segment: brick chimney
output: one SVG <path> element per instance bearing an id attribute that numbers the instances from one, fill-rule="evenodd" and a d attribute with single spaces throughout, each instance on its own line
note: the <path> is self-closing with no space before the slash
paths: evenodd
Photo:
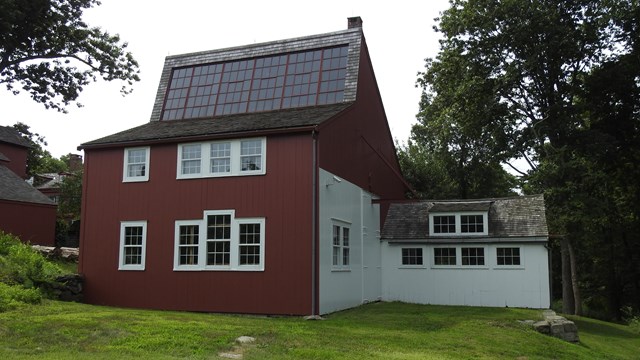
<path id="1" fill-rule="evenodd" d="M 363 21 L 362 20 L 359 16 L 355 17 L 349 17 L 348 20 L 348 29 L 355 28 L 362 28 Z"/>
<path id="2" fill-rule="evenodd" d="M 77 154 L 73 154 L 69 153 L 68 156 L 68 165 L 69 171 L 74 172 L 81 170 L 82 170 L 83 164 L 83 158 L 81 155 Z"/>

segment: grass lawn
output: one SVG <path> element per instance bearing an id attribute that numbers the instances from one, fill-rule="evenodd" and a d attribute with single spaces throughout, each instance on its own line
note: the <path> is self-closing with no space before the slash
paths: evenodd
<path id="1" fill-rule="evenodd" d="M 538 320 L 540 311 L 518 309 L 413 305 L 397 303 L 376 303 L 329 315 L 324 321 L 306 321 L 298 317 L 265 317 L 124 309 L 49 301 L 42 305 L 26 306 L 0 314 L 0 359 L 32 358 L 45 359 L 118 359 L 122 358 L 151 359 L 218 359 L 221 352 L 242 353 L 244 359 L 523 359 L 640 359 L 640 336 L 624 326 L 583 318 L 572 318 L 578 325 L 581 344 L 572 344 L 540 334 L 516 321 L 527 319 Z M 234 339 L 243 335 L 255 337 L 256 343 L 239 348 L 234 345 Z"/>

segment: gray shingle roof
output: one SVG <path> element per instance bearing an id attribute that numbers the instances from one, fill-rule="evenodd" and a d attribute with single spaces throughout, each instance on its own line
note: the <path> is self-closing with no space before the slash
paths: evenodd
<path id="1" fill-rule="evenodd" d="M 31 144 L 25 139 L 12 127 L 0 126 L 0 141 L 9 143 L 21 146 L 30 148 Z"/>
<path id="2" fill-rule="evenodd" d="M 39 191 L 30 185 L 17 175 L 3 165 L 0 165 L 0 200 L 6 200 L 51 205 L 55 205 L 55 203 Z"/>
<path id="3" fill-rule="evenodd" d="M 519 197 L 472 200 L 454 200 L 450 201 L 430 200 L 416 202 L 391 204 L 381 236 L 383 240 L 394 241 L 460 242 L 466 241 L 509 241 L 519 237 L 522 241 L 528 238 L 548 238 L 548 230 L 546 221 L 544 199 L 542 195 L 532 195 Z M 487 205 L 484 211 L 489 210 L 488 225 L 488 236 L 480 237 L 429 237 L 429 212 L 481 211 L 482 207 Z"/>
<path id="4" fill-rule="evenodd" d="M 289 109 L 277 111 L 249 113 L 220 116 L 212 118 L 164 121 L 152 121 L 146 124 L 105 137 L 82 144 L 79 149 L 103 146 L 122 143 L 169 140 L 211 136 L 223 136 L 227 134 L 249 133 L 258 131 L 288 129 L 305 127 L 317 125 L 333 117 L 350 106 L 353 103 L 342 103 L 330 105 Z"/>

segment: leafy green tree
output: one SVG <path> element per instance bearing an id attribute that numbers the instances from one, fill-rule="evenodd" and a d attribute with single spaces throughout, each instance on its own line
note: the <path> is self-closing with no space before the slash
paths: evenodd
<path id="1" fill-rule="evenodd" d="M 48 145 L 47 144 L 44 137 L 37 133 L 31 131 L 30 127 L 24 123 L 18 122 L 12 126 L 32 145 L 27 154 L 27 176 L 31 177 L 38 174 L 49 173 L 56 173 L 68 170 L 65 162 L 59 159 L 54 158 L 49 151 L 43 148 Z"/>
<path id="2" fill-rule="evenodd" d="M 15 94 L 20 92 L 19 87 L 30 94 L 33 100 L 42 104 L 46 107 L 66 112 L 66 106 L 75 101 L 84 87 L 100 78 L 107 81 L 120 80 L 126 82 L 120 91 L 124 94 L 130 93 L 133 82 L 139 80 L 138 64 L 130 52 L 126 51 L 127 43 L 120 43 L 119 35 L 112 35 L 98 27 L 90 27 L 82 21 L 81 17 L 84 10 L 100 4 L 99 0 L 1 0 L 0 5 L 0 83 Z"/>
<path id="3" fill-rule="evenodd" d="M 461 164 L 473 163 L 512 165 L 514 159 L 529 164 L 527 169 L 513 168 L 520 173 L 524 192 L 544 192 L 551 233 L 560 235 L 567 254 L 575 255 L 566 268 L 573 276 L 564 277 L 564 298 L 574 300 L 578 306 L 582 303 L 579 288 L 606 295 L 608 312 L 617 312 L 621 303 L 637 301 L 639 284 L 638 270 L 619 265 L 638 258 L 638 206 L 637 163 L 639 152 L 639 65 L 640 53 L 638 49 L 640 5 L 634 0 L 511 1 L 452 0 L 450 9 L 443 12 L 435 30 L 442 33 L 441 50 L 435 59 L 427 59 L 425 71 L 419 75 L 418 84 L 424 89 L 418 121 L 412 132 L 412 141 L 435 154 L 447 152 Z M 572 312 L 581 310 L 566 303 L 566 310 Z M 593 266 L 592 259 L 600 260 L 599 266 Z"/>

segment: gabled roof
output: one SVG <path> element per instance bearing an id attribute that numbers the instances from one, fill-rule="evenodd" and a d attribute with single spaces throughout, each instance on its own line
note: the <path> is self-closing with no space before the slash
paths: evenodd
<path id="1" fill-rule="evenodd" d="M 323 122 L 332 118 L 349 107 L 353 103 L 342 103 L 330 105 L 282 110 L 258 113 L 250 113 L 229 115 L 212 118 L 166 121 L 153 121 L 143 125 L 92 141 L 83 144 L 77 148 L 82 149 L 125 144 L 158 142 L 179 140 L 184 141 L 204 138 L 227 137 L 242 134 L 246 136 L 251 133 L 270 131 L 292 131 L 318 125 Z"/>
<path id="2" fill-rule="evenodd" d="M 55 205 L 55 203 L 46 196 L 36 189 L 10 170 L 4 166 L 0 164 L 0 200 L 5 200 L 21 202 L 42 204 L 49 205 Z"/>
<path id="3" fill-rule="evenodd" d="M 0 142 L 4 142 L 9 143 L 20 146 L 29 148 L 32 147 L 30 143 L 19 134 L 19 132 L 12 127 L 0 126 Z"/>
<path id="4" fill-rule="evenodd" d="M 471 241 L 511 241 L 517 238 L 521 241 L 539 241 L 539 238 L 548 238 L 548 230 L 546 221 L 544 199 L 542 195 L 474 200 L 454 200 L 450 201 L 430 200 L 406 203 L 399 203 L 391 204 L 381 235 L 383 240 L 401 242 L 428 242 L 449 243 Z M 458 237 L 434 237 L 429 235 L 429 212 L 446 212 L 479 211 L 487 205 L 484 211 L 488 211 L 488 236 Z"/>

